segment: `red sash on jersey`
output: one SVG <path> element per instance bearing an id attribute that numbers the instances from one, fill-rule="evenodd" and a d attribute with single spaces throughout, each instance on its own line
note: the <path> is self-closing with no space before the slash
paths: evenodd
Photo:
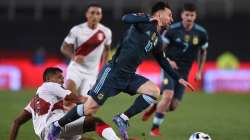
<path id="1" fill-rule="evenodd" d="M 31 107 L 34 111 L 36 113 L 39 115 L 43 115 L 47 113 L 48 113 L 49 107 L 50 107 L 50 103 L 49 103 L 38 96 L 36 94 L 36 96 L 32 98 L 30 105 Z M 57 109 L 61 109 L 64 110 L 63 104 L 63 100 L 62 100 L 58 102 L 53 105 L 52 111 Z"/>
<path id="2" fill-rule="evenodd" d="M 81 45 L 80 46 L 80 47 L 76 49 L 75 53 L 77 54 L 75 55 L 83 55 L 85 56 L 89 54 L 90 53 L 102 43 L 105 39 L 105 35 L 103 31 L 99 30 L 86 41 Z"/>

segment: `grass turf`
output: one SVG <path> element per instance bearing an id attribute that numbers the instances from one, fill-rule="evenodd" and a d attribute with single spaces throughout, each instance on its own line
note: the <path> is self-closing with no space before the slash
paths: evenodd
<path id="1" fill-rule="evenodd" d="M 187 140 L 191 133 L 198 131 L 202 131 L 210 134 L 213 140 L 250 140 L 250 94 L 246 95 L 234 94 L 217 94 L 213 95 L 196 93 L 194 94 L 186 94 L 180 107 L 173 113 L 168 113 L 167 117 L 161 128 L 162 136 L 158 138 L 150 137 L 149 132 L 152 120 L 147 122 L 143 122 L 140 120 L 141 114 L 130 120 L 129 136 L 136 137 L 142 140 Z M 4 91 L 0 91 L 0 140 L 8 140 L 8 132 L 12 122 L 14 119 L 25 106 L 35 91 L 33 90 L 23 90 L 18 92 Z M 112 121 L 112 116 L 123 111 L 132 104 L 135 97 L 131 97 L 121 93 L 119 96 L 109 99 L 104 106 L 98 113 L 97 116 L 99 116 L 112 125 L 116 129 Z M 38 140 L 34 133 L 31 121 L 21 127 L 17 140 Z M 101 139 L 96 136 L 95 133 L 89 133 L 85 135 L 97 140 Z"/>

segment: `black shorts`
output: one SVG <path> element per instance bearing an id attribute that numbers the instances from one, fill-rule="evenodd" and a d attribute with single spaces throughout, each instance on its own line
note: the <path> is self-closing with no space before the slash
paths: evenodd
<path id="1" fill-rule="evenodd" d="M 120 93 L 120 92 L 124 92 L 132 96 L 136 94 L 139 87 L 149 80 L 148 79 L 144 77 L 134 73 L 125 72 L 125 71 L 115 68 L 111 68 L 113 67 L 109 64 L 108 64 L 104 66 L 100 74 L 99 74 L 96 82 L 92 89 L 88 92 L 88 96 L 89 95 L 100 105 L 101 105 L 106 101 L 108 97 L 111 97 L 116 95 Z"/>
<path id="2" fill-rule="evenodd" d="M 185 88 L 184 86 L 180 84 L 171 77 L 168 73 L 164 72 L 163 71 L 163 75 L 161 89 L 161 93 L 165 90 L 173 90 L 174 92 L 174 98 L 180 100 L 182 100 L 182 98 L 184 94 Z M 188 76 L 188 74 L 184 73 L 181 74 L 179 73 L 182 78 L 186 80 L 187 80 Z"/>

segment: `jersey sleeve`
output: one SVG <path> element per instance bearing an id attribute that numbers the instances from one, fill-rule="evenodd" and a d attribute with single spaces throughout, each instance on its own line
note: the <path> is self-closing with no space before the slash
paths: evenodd
<path id="1" fill-rule="evenodd" d="M 164 45 L 168 45 L 173 42 L 173 31 L 171 30 L 165 30 L 162 34 L 161 36 L 163 44 Z"/>
<path id="2" fill-rule="evenodd" d="M 107 38 L 105 42 L 105 45 L 110 46 L 112 42 L 112 33 L 110 29 L 107 29 L 106 36 L 107 34 Z"/>
<path id="3" fill-rule="evenodd" d="M 76 27 L 73 27 L 70 31 L 69 33 L 64 40 L 64 42 L 66 42 L 68 44 L 74 44 L 75 46 L 76 38 Z"/>
<path id="4" fill-rule="evenodd" d="M 31 102 L 29 102 L 24 109 L 26 111 L 30 113 L 32 113 L 32 109 L 30 105 Z"/>
<path id="5" fill-rule="evenodd" d="M 57 84 L 53 87 L 53 91 L 54 95 L 57 95 L 55 96 L 62 98 L 66 98 L 64 97 L 68 95 L 72 92 L 71 91 L 66 89 L 62 86 L 58 84 Z"/>
<path id="6" fill-rule="evenodd" d="M 148 17 L 146 14 L 142 13 L 131 13 L 133 14 L 128 14 L 123 16 L 122 19 L 123 22 L 127 24 L 131 24 L 146 23 L 150 23 L 149 15 Z"/>
<path id="7" fill-rule="evenodd" d="M 204 32 L 201 37 L 201 44 L 200 48 L 203 50 L 208 48 L 209 44 L 208 43 L 208 34 L 205 32 Z"/>

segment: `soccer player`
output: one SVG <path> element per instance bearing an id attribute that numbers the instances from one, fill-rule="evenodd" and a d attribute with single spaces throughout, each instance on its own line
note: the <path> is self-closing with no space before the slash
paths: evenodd
<path id="1" fill-rule="evenodd" d="M 192 85 L 183 79 L 179 77 L 179 75 L 175 73 L 166 59 L 164 58 L 162 50 L 162 41 L 159 33 L 161 29 L 169 25 L 172 21 L 172 13 L 167 3 L 159 2 L 152 7 L 152 16 L 149 16 L 142 13 L 136 14 L 130 14 L 123 16 L 122 21 L 127 24 L 132 24 L 121 41 L 117 51 L 110 62 L 104 67 L 99 75 L 96 83 L 88 93 L 90 96 L 84 105 L 78 105 L 70 111 L 61 119 L 53 124 L 49 133 L 56 138 L 62 127 L 74 120 L 82 116 L 93 114 L 102 106 L 109 97 L 115 96 L 121 92 L 127 93 L 130 95 L 140 94 L 129 109 L 113 118 L 113 120 L 118 127 L 122 137 L 126 140 L 128 139 L 127 127 L 129 118 L 133 117 L 144 110 L 151 104 L 156 102 L 157 98 L 160 94 L 160 91 L 156 84 L 144 77 L 135 73 L 136 69 L 145 57 L 151 53 L 152 53 L 163 69 L 171 75 L 176 81 L 185 86 L 192 88 Z"/>
<path id="2" fill-rule="evenodd" d="M 45 70 L 43 76 L 44 82 L 38 89 L 35 96 L 31 100 L 21 113 L 15 120 L 12 126 L 10 131 L 9 140 L 15 140 L 18 134 L 18 131 L 21 126 L 22 125 L 29 120 L 32 119 L 35 132 L 38 137 L 43 140 L 47 140 L 48 126 L 55 121 L 59 120 L 65 113 L 63 106 L 63 99 L 75 103 L 80 103 L 83 97 L 84 96 L 78 96 L 74 94 L 69 90 L 64 89 L 62 86 L 63 82 L 63 78 L 62 71 L 58 68 L 50 67 Z M 60 134 L 59 138 L 66 140 L 78 140 L 80 134 L 91 131 L 96 131 L 101 136 L 108 140 L 120 140 L 116 135 L 110 126 L 105 123 L 100 119 L 95 117 L 88 116 L 82 117 L 78 119 L 71 123 L 67 124 Z"/>
<path id="3" fill-rule="evenodd" d="M 169 30 L 163 35 L 163 39 L 167 45 L 165 52 L 171 65 L 178 73 L 181 76 L 186 80 L 187 80 L 190 69 L 191 69 L 192 63 L 195 59 L 197 57 L 198 66 L 199 68 L 196 74 L 196 80 L 200 80 L 203 66 L 205 62 L 206 58 L 208 44 L 207 33 L 205 29 L 199 25 L 195 23 L 197 15 L 196 9 L 194 4 L 190 3 L 185 3 L 181 13 L 181 17 L 182 21 L 171 25 Z M 184 86 L 176 82 L 168 73 L 164 73 L 164 79 L 162 85 L 162 97 L 159 103 L 154 105 L 144 114 L 143 119 L 144 121 L 148 120 L 151 114 L 156 110 L 155 116 L 153 120 L 153 126 L 150 134 L 153 136 L 159 136 L 160 132 L 159 128 L 164 119 L 164 115 L 167 109 L 169 111 L 174 111 L 180 103 L 184 92 Z"/>
<path id="4" fill-rule="evenodd" d="M 102 18 L 102 7 L 98 4 L 92 3 L 88 5 L 86 12 L 86 17 L 87 21 L 81 24 L 74 26 L 70 31 L 70 32 L 64 40 L 61 48 L 61 52 L 66 56 L 71 59 L 71 61 L 67 69 L 66 84 L 66 88 L 70 90 L 74 93 L 77 93 L 83 95 L 87 95 L 87 93 L 95 83 L 97 77 L 100 60 L 106 61 L 110 47 L 112 39 L 112 34 L 110 29 L 102 24 L 100 22 Z"/>

